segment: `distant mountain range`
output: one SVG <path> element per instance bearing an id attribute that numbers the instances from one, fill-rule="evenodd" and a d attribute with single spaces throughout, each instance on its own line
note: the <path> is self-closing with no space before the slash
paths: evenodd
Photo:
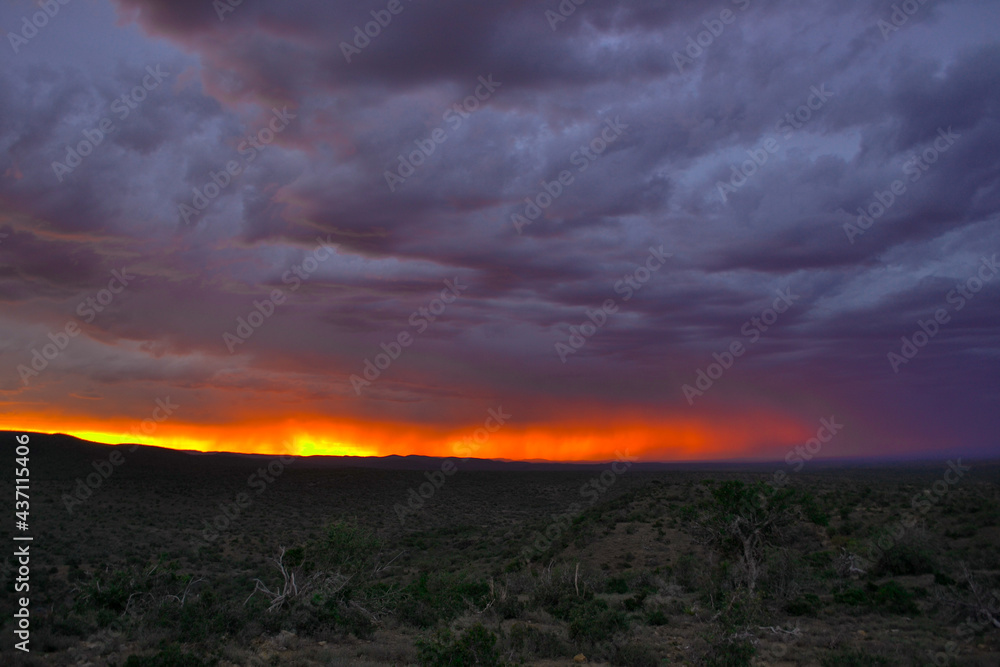
<path id="1" fill-rule="evenodd" d="M 273 459 L 276 455 L 178 450 L 155 446 L 126 444 L 112 445 L 93 442 L 62 434 L 27 433 L 31 436 L 31 454 L 36 462 L 53 464 L 58 468 L 90 465 L 89 461 L 107 456 L 111 449 L 125 450 L 126 458 L 153 464 L 179 465 L 194 458 L 208 459 L 214 463 L 253 466 L 257 461 Z M 299 457 L 313 469 L 358 468 L 397 471 L 439 470 L 444 461 L 451 459 L 462 471 L 584 471 L 604 469 L 612 462 L 562 462 L 542 460 L 516 461 L 512 460 L 421 456 L 417 455 L 391 455 L 383 457 L 363 456 L 317 456 Z M 681 470 L 764 472 L 791 469 L 784 461 L 727 461 L 635 462 L 631 471 L 658 471 Z M 909 467 L 936 467 L 942 465 L 948 455 L 943 454 L 935 458 L 903 460 L 893 459 L 817 459 L 807 462 L 804 472 L 844 468 L 867 468 L 905 465 Z M 13 449 L 16 436 L 27 432 L 22 431 L 0 431 L 0 441 Z"/>

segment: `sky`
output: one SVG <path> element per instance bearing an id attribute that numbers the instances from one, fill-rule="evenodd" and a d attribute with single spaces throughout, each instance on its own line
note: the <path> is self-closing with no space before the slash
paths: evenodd
<path id="1" fill-rule="evenodd" d="M 628 457 L 661 461 L 752 458 L 994 456 L 1000 454 L 1000 267 L 1000 6 L 994 0 L 719 1 L 464 1 L 7 0 L 0 12 L 0 327 L 0 429 L 67 433 L 108 443 L 137 442 L 189 449 L 266 453 L 377 455 L 399 454 L 578 461 Z"/>

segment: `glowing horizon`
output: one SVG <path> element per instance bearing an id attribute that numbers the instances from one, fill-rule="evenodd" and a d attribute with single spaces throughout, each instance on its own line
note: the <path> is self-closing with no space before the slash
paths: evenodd
<path id="1" fill-rule="evenodd" d="M 771 416 L 735 418 L 729 426 L 714 425 L 690 418 L 667 423 L 641 424 L 622 421 L 599 430 L 593 425 L 574 423 L 516 425 L 511 422 L 491 433 L 477 424 L 445 430 L 436 427 L 375 424 L 352 424 L 301 418 L 274 425 L 199 425 L 176 422 L 160 424 L 154 434 L 137 434 L 132 423 L 128 428 L 94 423 L 76 426 L 70 421 L 60 425 L 45 424 L 40 420 L 0 421 L 0 430 L 65 434 L 85 440 L 112 445 L 137 444 L 192 451 L 266 455 L 382 457 L 396 455 L 566 462 L 580 462 L 614 460 L 619 452 L 647 461 L 690 461 L 778 455 L 811 437 L 809 427 L 787 418 Z"/>

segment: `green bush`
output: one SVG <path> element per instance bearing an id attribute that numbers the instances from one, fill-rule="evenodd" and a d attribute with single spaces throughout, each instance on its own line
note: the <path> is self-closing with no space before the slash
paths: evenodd
<path id="1" fill-rule="evenodd" d="M 176 644 L 165 648 L 154 655 L 145 657 L 136 655 L 130 656 L 126 662 L 124 667 L 209 667 L 217 661 L 206 662 L 191 654 L 183 653 Z"/>
<path id="2" fill-rule="evenodd" d="M 608 641 L 613 637 L 615 633 L 627 630 L 629 625 L 627 618 L 621 611 L 609 609 L 605 601 L 598 599 L 592 599 L 573 608 L 570 616 L 569 639 L 586 642 L 592 644 Z"/>
<path id="3" fill-rule="evenodd" d="M 934 583 L 940 585 L 953 585 L 957 582 L 948 575 L 941 572 L 934 572 Z"/>
<path id="4" fill-rule="evenodd" d="M 817 616 L 817 611 L 820 604 L 820 600 L 818 596 L 810 593 L 800 596 L 786 604 L 785 609 L 786 613 L 792 616 Z"/>
<path id="5" fill-rule="evenodd" d="M 814 524 L 825 527 L 829 525 L 829 514 L 821 508 L 818 500 L 811 493 L 805 492 L 800 493 L 799 503 L 807 519 Z"/>
<path id="6" fill-rule="evenodd" d="M 533 607 L 543 609 L 559 620 L 570 620 L 571 615 L 574 608 L 594 598 L 594 592 L 588 587 L 581 595 L 577 595 L 575 588 L 569 583 L 554 578 L 539 584 L 532 593 L 531 603 Z"/>
<path id="7" fill-rule="evenodd" d="M 623 606 L 626 611 L 634 612 L 642 609 L 646 598 L 646 593 L 633 595 L 632 597 L 626 599 L 622 601 Z"/>
<path id="8" fill-rule="evenodd" d="M 472 606 L 482 609 L 488 602 L 489 588 L 488 584 L 445 575 L 432 576 L 428 573 L 422 573 L 418 578 L 403 590 L 403 596 L 397 609 L 398 618 L 407 623 L 422 628 L 432 627 L 440 622 L 449 622 Z"/>
<path id="9" fill-rule="evenodd" d="M 200 599 L 197 604 L 188 603 L 182 606 L 175 604 L 162 605 L 157 608 L 153 620 L 156 626 L 177 630 L 189 641 L 203 641 L 216 635 L 235 634 L 246 625 L 248 618 L 247 611 L 237 604 L 202 604 Z"/>
<path id="10" fill-rule="evenodd" d="M 520 617 L 524 611 L 524 604 L 514 596 L 509 596 L 504 600 L 497 600 L 494 609 L 496 613 L 502 620 L 516 619 Z"/>
<path id="11" fill-rule="evenodd" d="M 611 659 L 612 664 L 623 667 L 657 667 L 660 663 L 656 654 L 652 649 L 647 646 L 642 644 L 630 643 L 616 648 Z"/>
<path id="12" fill-rule="evenodd" d="M 520 623 L 516 623 L 511 628 L 508 639 L 508 644 L 514 652 L 526 659 L 549 658 L 559 658 L 570 654 L 572 650 L 556 633 L 549 631 L 542 631 L 537 628 Z"/>
<path id="13" fill-rule="evenodd" d="M 868 605 L 870 601 L 870 595 L 860 588 L 856 587 L 852 587 L 845 590 L 834 593 L 834 598 L 835 602 L 854 606 Z"/>
<path id="14" fill-rule="evenodd" d="M 672 571 L 675 581 L 687 591 L 691 592 L 697 589 L 698 565 L 693 557 L 689 554 L 684 554 L 679 557 Z"/>
<path id="15" fill-rule="evenodd" d="M 325 533 L 320 539 L 308 544 L 303 548 L 290 550 L 285 557 L 297 559 L 304 564 L 307 572 L 315 570 L 326 571 L 341 571 L 347 574 L 368 570 L 383 547 L 382 543 L 371 531 L 353 524 L 341 521 L 334 523 L 327 527 Z"/>
<path id="16" fill-rule="evenodd" d="M 611 577 L 605 581 L 604 588 L 604 593 L 615 594 L 626 594 L 629 590 L 627 580 L 623 577 Z"/>
<path id="17" fill-rule="evenodd" d="M 914 601 L 915 594 L 907 590 L 894 581 L 889 581 L 874 592 L 874 605 L 895 614 L 914 615 L 919 614 L 919 609 Z"/>
<path id="18" fill-rule="evenodd" d="M 812 566 L 820 569 L 831 566 L 833 563 L 833 554 L 829 551 L 816 551 L 802 556 L 803 561 Z"/>
<path id="19" fill-rule="evenodd" d="M 916 594 L 904 588 L 895 581 L 890 581 L 880 586 L 869 583 L 864 590 L 855 586 L 834 594 L 834 600 L 839 603 L 855 606 L 866 606 L 874 610 L 880 610 L 895 614 L 916 615 L 920 613 L 919 609 L 914 600 Z"/>
<path id="20" fill-rule="evenodd" d="M 370 616 L 338 596 L 326 597 L 316 593 L 309 602 L 298 606 L 291 615 L 291 623 L 298 632 L 312 633 L 324 628 L 334 629 L 345 634 L 350 633 L 361 639 L 370 639 L 377 628 Z"/>
<path id="21" fill-rule="evenodd" d="M 913 545 L 904 543 L 897 543 L 887 550 L 882 552 L 872 572 L 876 576 L 901 576 L 931 574 L 939 570 L 929 551 Z"/>
<path id="22" fill-rule="evenodd" d="M 751 667 L 753 658 L 756 653 L 756 646 L 749 640 L 724 640 L 715 642 L 703 660 L 705 667 Z"/>
<path id="23" fill-rule="evenodd" d="M 496 646 L 497 637 L 480 624 L 476 624 L 457 637 L 448 629 L 441 629 L 432 638 L 417 640 L 418 660 L 423 667 L 463 667 L 475 665 L 490 667 L 500 667 L 505 664 L 501 660 Z"/>
<path id="24" fill-rule="evenodd" d="M 885 658 L 868 654 L 860 650 L 841 650 L 839 652 L 825 656 L 821 660 L 822 667 L 877 667 L 890 664 L 890 662 Z"/>
<path id="25" fill-rule="evenodd" d="M 77 601 L 77 607 L 81 610 L 90 605 L 98 610 L 108 610 L 119 616 L 124 612 L 132 595 L 138 593 L 140 594 L 148 590 L 148 577 L 142 573 L 127 569 L 120 569 L 102 574 L 98 574 L 82 587 L 83 594 Z"/>
<path id="26" fill-rule="evenodd" d="M 654 626 L 661 626 L 669 624 L 669 618 L 661 609 L 657 609 L 647 614 L 647 624 Z"/>
<path id="27" fill-rule="evenodd" d="M 78 614 L 70 612 L 61 618 L 53 617 L 51 622 L 51 626 L 53 633 L 67 637 L 86 637 L 89 633 L 88 626 L 84 618 Z"/>

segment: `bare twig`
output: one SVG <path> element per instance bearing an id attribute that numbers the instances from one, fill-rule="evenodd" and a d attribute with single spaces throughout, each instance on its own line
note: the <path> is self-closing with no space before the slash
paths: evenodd
<path id="1" fill-rule="evenodd" d="M 857 555 L 849 551 L 845 548 L 841 546 L 841 552 L 838 558 L 837 565 L 838 573 L 842 576 L 866 575 L 866 570 L 862 569 L 862 559 Z"/>
<path id="2" fill-rule="evenodd" d="M 203 578 L 199 578 L 190 580 L 180 595 L 166 595 L 165 598 L 172 598 L 176 600 L 183 606 L 185 602 L 187 594 L 188 594 L 192 586 L 205 580 Z"/>
<path id="3" fill-rule="evenodd" d="M 950 587 L 951 597 L 940 600 L 945 604 L 971 612 L 978 619 L 982 619 L 984 623 L 1000 629 L 1000 609 L 994 604 L 1000 601 L 1000 596 L 995 592 L 986 592 L 966 563 L 961 563 L 962 574 L 972 596 L 972 601 L 965 600 L 955 589 Z"/>
<path id="4" fill-rule="evenodd" d="M 349 605 L 359 610 L 369 617 L 372 623 L 380 626 L 382 625 L 379 619 L 375 615 L 359 604 L 355 601 L 351 601 Z"/>
<path id="5" fill-rule="evenodd" d="M 281 551 L 277 557 L 272 560 L 284 579 L 281 585 L 272 590 L 259 579 L 255 579 L 255 587 L 253 591 L 244 603 L 244 607 L 256 593 L 260 592 L 270 600 L 271 604 L 267 611 L 273 611 L 278 609 L 293 598 L 306 596 L 314 592 L 330 595 L 337 593 L 349 583 L 353 576 L 345 576 L 339 573 L 318 572 L 308 578 L 300 585 L 296 579 L 296 572 L 284 564 L 283 559 L 286 551 L 285 547 L 281 547 Z"/>
<path id="6" fill-rule="evenodd" d="M 383 565 L 376 565 L 374 572 L 376 574 L 380 573 L 383 570 L 402 555 L 405 553 L 405 550 L 401 551 L 395 556 L 390 560 Z"/>
<path id="7" fill-rule="evenodd" d="M 797 626 L 791 630 L 787 630 L 783 628 L 772 626 L 757 626 L 761 630 L 767 630 L 775 634 L 782 634 L 794 636 L 801 636 L 801 631 Z"/>
<path id="8" fill-rule="evenodd" d="M 255 579 L 255 589 L 244 603 L 244 607 L 258 590 L 271 599 L 271 604 L 267 611 L 272 611 L 279 608 L 285 603 L 288 598 L 295 597 L 299 592 L 298 587 L 295 581 L 295 573 L 284 565 L 283 560 L 286 551 L 286 547 L 281 547 L 280 554 L 273 561 L 281 573 L 284 581 L 280 591 L 272 591 L 259 579 Z"/>

